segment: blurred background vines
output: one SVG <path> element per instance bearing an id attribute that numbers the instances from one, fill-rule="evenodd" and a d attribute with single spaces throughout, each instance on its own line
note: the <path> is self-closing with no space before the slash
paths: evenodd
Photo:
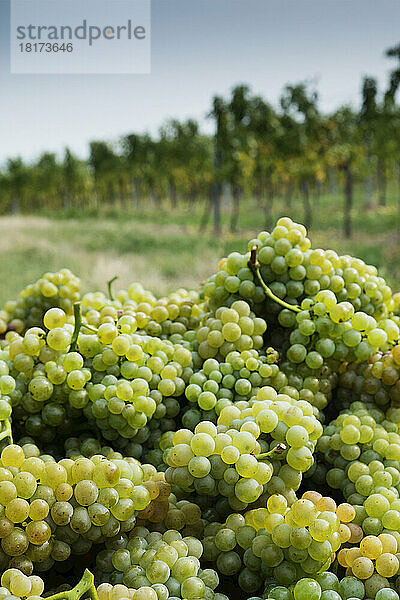
<path id="1" fill-rule="evenodd" d="M 7 268 L 7 297 L 20 288 L 26 279 L 34 279 L 52 259 L 57 269 L 57 253 L 50 252 L 52 236 L 61 245 L 60 257 L 93 272 L 91 285 L 96 284 L 96 265 L 104 248 L 116 254 L 109 271 L 124 272 L 123 257 L 142 256 L 142 262 L 135 267 L 146 272 L 158 252 L 157 272 L 149 285 L 161 289 L 174 286 L 175 273 L 183 273 L 183 282 L 188 285 L 202 275 L 192 263 L 185 263 L 185 254 L 208 253 L 210 261 L 233 247 L 233 242 L 262 227 L 269 229 L 278 215 L 286 214 L 304 223 L 320 245 L 333 245 L 341 251 L 350 249 L 364 259 L 382 268 L 394 287 L 400 283 L 399 252 L 396 238 L 400 233 L 400 108 L 396 96 L 400 82 L 400 45 L 385 51 L 392 70 L 385 89 L 379 89 L 375 78 L 365 76 L 361 83 L 359 109 L 343 105 L 328 115 L 320 110 L 317 91 L 306 83 L 285 86 L 276 107 L 244 85 L 236 85 L 227 97 L 211 98 L 208 118 L 215 124 L 215 135 L 206 135 L 195 120 L 170 120 L 160 128 L 158 135 L 128 133 L 120 139 L 91 141 L 87 160 L 82 160 L 66 149 L 63 157 L 44 152 L 35 162 L 26 163 L 19 157 L 9 158 L 0 170 L 0 230 L 4 262 L 14 261 L 15 274 Z M 31 236 L 36 229 L 43 233 L 49 245 L 33 243 Z M 26 274 L 28 258 L 33 272 Z M 19 265 L 24 266 L 23 278 Z M 181 261 L 173 260 L 179 254 Z"/>

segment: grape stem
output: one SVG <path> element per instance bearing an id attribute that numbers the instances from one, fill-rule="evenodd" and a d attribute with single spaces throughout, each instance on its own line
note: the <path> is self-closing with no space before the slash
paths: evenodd
<path id="1" fill-rule="evenodd" d="M 75 324 L 70 347 L 70 351 L 76 351 L 78 338 L 81 327 L 83 327 L 88 330 L 96 334 L 98 331 L 97 329 L 92 327 L 85 323 L 82 323 L 82 318 L 81 313 L 80 302 L 76 302 L 74 305 L 74 318 Z"/>
<path id="2" fill-rule="evenodd" d="M 13 440 L 11 424 L 10 419 L 6 419 L 5 422 L 5 427 L 4 431 L 0 433 L 0 440 L 2 440 L 6 438 L 7 436 L 9 439 L 11 444 L 13 444 Z"/>
<path id="3" fill-rule="evenodd" d="M 82 327 L 85 329 L 89 330 L 91 332 L 96 334 L 98 333 L 98 329 L 95 328 L 90 326 L 86 323 L 82 323 Z"/>
<path id="4" fill-rule="evenodd" d="M 112 289 L 112 285 L 114 281 L 115 281 L 118 279 L 118 275 L 115 275 L 114 277 L 107 282 L 108 291 L 109 297 L 111 301 L 114 301 L 115 299 Z"/>
<path id="5" fill-rule="evenodd" d="M 298 306 L 289 304 L 275 295 L 268 286 L 263 280 L 260 271 L 260 264 L 257 258 L 257 246 L 254 245 L 251 249 L 250 258 L 248 262 L 248 266 L 268 297 L 285 308 L 295 312 L 300 312 L 301 308 Z"/>
<path id="6" fill-rule="evenodd" d="M 82 318 L 81 313 L 80 302 L 76 302 L 73 306 L 74 312 L 74 329 L 71 342 L 70 350 L 72 351 L 76 351 L 77 343 L 79 334 L 82 324 Z"/>
<path id="7" fill-rule="evenodd" d="M 85 594 L 92 600 L 99 600 L 96 588 L 94 582 L 94 577 L 92 573 L 86 568 L 81 579 L 75 587 L 70 590 L 57 593 L 51 596 L 47 596 L 46 600 L 78 600 Z"/>
<path id="8" fill-rule="evenodd" d="M 256 459 L 261 461 L 268 458 L 273 458 L 275 454 L 276 455 L 279 455 L 283 453 L 286 449 L 286 445 L 282 443 L 280 443 L 275 447 L 269 451 L 255 456 Z"/>

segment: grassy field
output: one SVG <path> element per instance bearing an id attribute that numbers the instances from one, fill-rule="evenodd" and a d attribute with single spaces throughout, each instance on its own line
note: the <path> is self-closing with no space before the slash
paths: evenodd
<path id="1" fill-rule="evenodd" d="M 228 233 L 229 210 L 227 206 L 222 215 L 223 231 L 222 236 L 214 236 L 211 230 L 211 218 L 207 231 L 199 233 L 199 225 L 203 211 L 202 207 L 190 211 L 183 207 L 171 213 L 167 206 L 160 211 L 150 207 L 134 211 L 104 209 L 97 215 L 83 214 L 0 217 L 0 303 L 15 297 L 24 286 L 40 277 L 44 272 L 56 270 L 64 266 L 68 267 L 81 277 L 84 291 L 99 289 L 105 290 L 107 280 L 118 273 L 119 277 L 118 287 L 126 287 L 130 282 L 138 280 L 159 295 L 179 287 L 195 287 L 217 268 L 218 259 L 234 250 L 244 251 L 248 240 L 265 226 L 265 213 L 250 200 L 243 205 L 237 234 Z M 393 191 L 388 205 L 369 212 L 364 210 L 360 199 L 356 204 L 354 212 L 354 234 L 351 240 L 345 240 L 342 235 L 341 197 L 322 199 L 314 209 L 314 223 L 310 235 L 314 247 L 332 248 L 343 253 L 351 253 L 381 268 L 381 273 L 395 289 L 400 289 L 400 248 L 397 233 L 397 210 L 396 195 Z M 299 201 L 290 211 L 276 201 L 273 212 L 274 219 L 285 214 L 302 221 L 302 207 Z"/>

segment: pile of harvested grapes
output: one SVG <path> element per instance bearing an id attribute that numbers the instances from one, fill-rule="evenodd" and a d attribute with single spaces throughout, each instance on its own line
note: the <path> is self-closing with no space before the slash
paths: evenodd
<path id="1" fill-rule="evenodd" d="M 263 232 L 249 242 L 247 253 L 234 252 L 220 261 L 218 270 L 196 291 L 179 290 L 159 299 L 136 282 L 126 290 L 90 293 L 80 296 L 80 281 L 67 269 L 48 274 L 23 290 L 15 301 L 8 302 L 0 313 L 0 538 L 1 600 L 64 600 L 233 600 L 237 599 L 312 600 L 399 600 L 400 581 L 400 301 L 373 266 L 331 250 L 313 249 L 303 226 L 282 217 L 271 233 Z"/>

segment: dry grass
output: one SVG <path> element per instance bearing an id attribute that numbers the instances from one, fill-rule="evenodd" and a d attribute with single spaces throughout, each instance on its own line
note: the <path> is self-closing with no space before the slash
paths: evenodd
<path id="1" fill-rule="evenodd" d="M 0 280 L 2 284 L 0 291 L 0 303 L 15 296 L 24 286 L 37 279 L 45 272 L 67 267 L 82 278 L 83 290 L 105 289 L 107 281 L 117 274 L 119 278 L 115 286 L 119 288 L 125 288 L 133 281 L 138 281 L 157 294 L 164 294 L 178 287 L 195 288 L 214 271 L 221 254 L 215 249 L 204 247 L 200 253 L 175 253 L 170 250 L 171 237 L 177 240 L 184 234 L 177 226 L 163 228 L 141 224 L 135 224 L 135 234 L 147 239 L 156 236 L 158 240 L 166 238 L 169 244 L 169 249 L 164 251 L 152 251 L 151 246 L 145 251 L 123 251 L 110 245 L 108 239 L 109 235 L 115 235 L 116 240 L 122 240 L 131 226 L 101 221 L 94 221 L 89 224 L 78 221 L 53 221 L 43 217 L 0 217 Z"/>
<path id="2" fill-rule="evenodd" d="M 157 221 L 160 215 L 154 215 L 154 220 L 132 215 L 118 214 L 113 217 L 108 216 L 56 219 L 34 216 L 0 217 L 0 304 L 9 299 L 14 298 L 23 287 L 37 279 L 45 272 L 67 267 L 81 277 L 83 290 L 105 289 L 107 281 L 116 274 L 120 276 L 116 287 L 125 288 L 133 281 L 139 281 L 159 296 L 179 287 L 195 288 L 216 270 L 219 258 L 236 249 L 242 251 L 246 248 L 248 240 L 262 228 L 260 217 L 253 222 L 244 222 L 242 231 L 238 235 L 226 234 L 220 237 L 198 233 L 198 223 L 180 219 L 178 215 L 165 215 Z M 358 226 L 351 241 L 344 239 L 336 226 L 316 225 L 311 235 L 314 247 L 331 247 L 342 253 L 348 253 L 361 257 L 367 262 L 378 266 L 381 272 L 395 288 L 400 289 L 400 253 L 398 241 L 393 228 L 388 229 L 381 220 L 385 217 L 377 215 L 375 228 Z"/>

